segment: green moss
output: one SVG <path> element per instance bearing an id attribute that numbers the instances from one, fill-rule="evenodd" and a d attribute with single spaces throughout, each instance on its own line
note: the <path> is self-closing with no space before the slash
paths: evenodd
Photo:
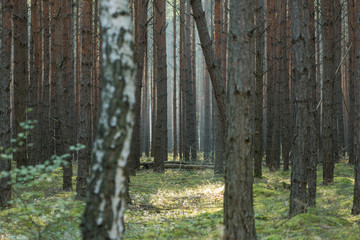
<path id="1" fill-rule="evenodd" d="M 139 171 L 136 177 L 131 177 L 130 190 L 133 203 L 126 212 L 125 216 L 126 228 L 125 239 L 221 239 L 223 232 L 223 205 L 224 183 L 222 177 L 214 177 L 212 170 L 198 171 L 186 171 L 168 170 L 163 174 L 155 173 L 151 170 Z M 326 187 L 322 183 L 322 171 L 319 166 L 317 196 L 317 207 L 308 209 L 307 213 L 296 216 L 292 219 L 288 219 L 290 188 L 290 172 L 269 172 L 265 167 L 263 177 L 254 181 L 254 202 L 255 220 L 258 239 L 354 239 L 359 239 L 360 233 L 360 216 L 350 216 L 353 193 L 353 168 L 346 164 L 336 164 L 334 184 Z M 50 226 L 43 232 L 50 236 L 54 233 L 61 232 L 70 234 L 56 235 L 56 239 L 80 239 L 80 233 L 78 228 L 85 203 L 74 200 L 75 192 L 61 192 L 61 171 L 53 173 L 53 182 L 42 182 L 21 194 L 31 194 L 37 198 L 30 201 L 33 207 L 33 217 L 40 226 Z M 0 212 L 0 239 L 13 239 L 17 236 L 26 236 L 31 226 L 26 218 L 22 217 L 25 210 L 19 203 L 12 208 Z M 62 207 L 66 214 L 55 222 L 49 217 L 58 214 L 52 210 L 55 203 L 64 203 L 67 208 Z"/>

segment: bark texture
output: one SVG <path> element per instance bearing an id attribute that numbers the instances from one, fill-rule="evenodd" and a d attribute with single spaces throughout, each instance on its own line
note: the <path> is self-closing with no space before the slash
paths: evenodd
<path id="1" fill-rule="evenodd" d="M 78 162 L 77 183 L 76 187 L 77 197 L 81 199 L 85 198 L 86 194 L 87 180 L 86 180 L 89 174 L 89 168 L 91 157 L 91 149 L 92 145 L 91 138 L 91 97 L 92 75 L 92 69 L 93 65 L 92 56 L 92 7 L 92 0 L 82 0 L 82 8 L 81 31 L 82 36 L 81 51 L 82 56 L 81 59 L 81 72 L 80 105 L 79 137 L 78 139 L 79 143 L 85 145 L 86 148 L 79 152 Z"/>
<path id="2" fill-rule="evenodd" d="M 323 100 L 322 129 L 322 148 L 323 178 L 324 184 L 332 184 L 334 177 L 334 148 L 337 146 L 334 146 L 334 124 L 334 88 L 335 72 L 334 40 L 334 26 L 333 22 L 334 18 L 333 14 L 334 8 L 334 1 L 321 0 L 321 5 L 323 16 L 323 39 L 322 43 L 323 53 Z"/>
<path id="3" fill-rule="evenodd" d="M 89 185 L 84 216 L 82 224 L 83 239 L 96 239 L 101 240 L 109 239 L 114 240 L 122 239 L 122 235 L 125 227 L 123 220 L 123 215 L 125 210 L 126 198 L 126 167 L 130 151 L 131 138 L 134 119 L 133 108 L 135 101 L 135 90 L 136 64 L 134 60 L 133 47 L 133 37 L 132 33 L 130 12 L 127 1 L 101 0 L 102 12 L 102 26 L 103 72 L 104 87 L 102 91 L 102 104 L 96 140 L 94 144 L 93 155 L 92 172 Z"/>
<path id="4" fill-rule="evenodd" d="M 10 101 L 11 65 L 11 52 L 12 30 L 12 25 L 11 21 L 13 5 L 10 1 L 4 0 L 0 3 L 2 3 L 2 19 L 1 26 L 2 26 L 1 43 L 2 43 L 1 48 L 0 73 L 2 78 L 0 82 L 0 95 L 2 99 L 0 105 L 0 154 L 5 154 L 7 150 L 11 147 L 11 131 L 10 127 L 11 115 L 10 109 L 11 109 Z M 6 207 L 11 198 L 11 185 L 9 184 L 10 178 L 0 178 L 0 209 Z M 11 171 L 11 159 L 4 159 L 0 157 L 0 171 Z"/>
<path id="5" fill-rule="evenodd" d="M 355 162 L 354 167 L 355 173 L 354 194 L 352 213 L 354 215 L 360 215 L 360 124 L 354 124 L 355 131 L 354 138 L 354 144 Z M 356 35 L 355 54 L 356 58 L 355 63 L 357 67 L 360 63 L 360 32 L 359 28 L 360 24 L 360 2 L 356 0 L 356 24 L 355 37 Z M 355 79 L 357 79 L 354 84 L 355 88 L 355 107 L 354 111 L 358 113 L 355 119 L 356 123 L 359 123 L 360 119 L 360 114 L 359 116 L 360 108 L 360 80 L 359 82 L 360 74 L 360 70 L 358 67 L 355 74 Z"/>
<path id="6" fill-rule="evenodd" d="M 311 140 L 310 133 L 311 121 L 313 114 L 311 114 L 311 92 L 309 91 L 311 87 L 310 70 L 311 72 L 310 59 L 310 52 L 308 47 L 310 43 L 308 0 L 295 0 L 290 2 L 291 27 L 293 58 L 293 70 L 294 96 L 294 107 L 295 121 L 293 151 L 291 155 L 291 182 L 290 205 L 290 210 L 289 215 L 292 217 L 298 214 L 306 212 L 307 206 L 307 168 L 309 161 Z"/>
<path id="7" fill-rule="evenodd" d="M 160 172 L 165 172 L 164 163 L 167 159 L 167 148 L 168 144 L 167 137 L 168 139 L 167 132 L 167 66 L 166 43 L 166 0 L 158 0 L 154 2 L 154 18 L 155 22 L 154 41 L 157 46 L 156 48 L 157 62 L 156 77 L 157 90 L 156 99 L 157 104 L 156 113 L 156 126 L 155 143 L 154 164 L 155 162 L 154 170 Z"/>
<path id="8" fill-rule="evenodd" d="M 251 0 L 237 1 L 239 0 L 231 0 L 230 13 L 229 60 L 229 66 L 227 98 L 226 164 L 224 218 L 225 228 L 224 235 L 224 239 L 239 239 L 247 240 L 256 239 L 253 203 L 253 161 L 251 157 L 252 127 L 252 104 L 254 69 L 254 45 L 255 37 L 254 30 L 255 6 Z"/>

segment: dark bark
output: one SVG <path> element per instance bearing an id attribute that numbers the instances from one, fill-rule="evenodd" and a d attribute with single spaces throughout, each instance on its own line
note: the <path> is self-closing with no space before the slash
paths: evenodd
<path id="1" fill-rule="evenodd" d="M 28 16 L 27 11 L 27 0 L 14 0 L 13 4 L 13 16 L 14 52 L 14 64 L 13 68 L 14 86 L 14 92 L 13 127 L 13 135 L 16 140 L 18 134 L 25 131 L 19 124 L 26 121 L 26 99 L 28 87 L 28 35 L 27 20 Z M 17 167 L 25 166 L 28 164 L 26 154 L 26 140 L 23 139 L 17 142 L 17 150 L 13 157 L 17 164 Z"/>
<path id="2" fill-rule="evenodd" d="M 194 18 L 196 22 L 200 41 L 203 52 L 210 77 L 214 91 L 216 102 L 218 107 L 221 120 L 221 125 L 224 130 L 225 128 L 226 115 L 225 112 L 225 93 L 219 61 L 216 56 L 213 48 L 208 29 L 206 22 L 205 13 L 202 8 L 201 0 L 190 0 L 193 12 Z"/>
<path id="3" fill-rule="evenodd" d="M 355 159 L 354 168 L 355 176 L 354 191 L 353 206 L 351 211 L 352 215 L 360 215 L 360 124 L 353 125 L 355 129 L 354 140 L 354 147 Z M 360 3 L 356 0 L 356 20 L 355 37 L 356 41 L 355 48 L 355 63 L 358 67 L 360 63 L 360 43 L 359 45 L 360 37 L 360 32 L 359 28 L 360 24 Z M 354 78 L 358 80 L 354 82 L 355 92 L 355 105 L 354 109 L 356 113 L 360 111 L 360 81 L 358 81 L 360 77 L 360 69 L 357 67 Z M 360 115 L 358 113 L 354 120 L 359 124 L 360 119 Z"/>
<path id="4" fill-rule="evenodd" d="M 39 124 L 41 140 L 41 152 L 39 156 L 40 163 L 44 163 L 45 160 L 49 159 L 52 153 L 52 149 L 50 147 L 52 141 L 50 129 L 50 120 L 49 116 L 50 112 L 50 9 L 49 0 L 43 0 L 43 40 L 43 81 L 40 105 L 40 120 Z"/>
<path id="5" fill-rule="evenodd" d="M 283 167 L 284 171 L 289 171 L 289 156 L 291 148 L 291 138 L 290 131 L 291 127 L 290 112 L 290 105 L 289 82 L 289 77 L 288 56 L 287 51 L 288 47 L 287 42 L 287 0 L 281 0 L 281 9 L 280 36 L 281 42 L 280 57 L 281 61 L 280 74 L 280 86 L 281 106 L 279 110 L 281 130 L 281 137 L 282 151 Z"/>
<path id="6" fill-rule="evenodd" d="M 61 21 L 63 26 L 62 37 L 60 40 L 63 45 L 63 49 L 60 65 L 58 69 L 63 77 L 59 78 L 63 81 L 59 83 L 58 94 L 59 104 L 60 138 L 60 148 L 57 154 L 62 155 L 69 152 L 69 148 L 71 145 L 75 145 L 75 139 L 72 134 L 74 131 L 74 110 L 73 87 L 73 72 L 72 61 L 73 57 L 72 44 L 72 0 L 63 0 L 61 6 L 62 16 Z M 67 165 L 63 166 L 63 189 L 66 191 L 72 191 L 72 156 L 70 156 L 66 159 Z M 61 28 L 59 26 L 55 29 Z"/>
<path id="7" fill-rule="evenodd" d="M 322 58 L 323 66 L 323 95 L 322 134 L 322 153 L 323 161 L 322 159 L 323 167 L 323 180 L 324 184 L 331 184 L 334 179 L 334 154 L 336 146 L 334 146 L 336 138 L 334 136 L 334 79 L 335 71 L 334 40 L 334 26 L 333 22 L 334 18 L 333 13 L 334 9 L 334 5 L 333 1 L 322 0 L 321 5 L 323 16 L 323 60 Z"/>
<path id="8" fill-rule="evenodd" d="M 253 96 L 254 60 L 254 52 L 255 34 L 250 34 L 255 28 L 254 22 L 255 16 L 255 6 L 251 0 L 241 1 L 235 0 L 231 0 L 230 15 L 229 58 L 228 86 L 227 91 L 228 98 L 227 105 L 226 154 L 226 168 L 224 210 L 224 220 L 225 226 L 224 235 L 224 239 L 242 239 L 247 240 L 256 239 L 256 235 L 253 205 L 253 161 L 251 156 L 252 134 L 252 106 Z"/>
<path id="9" fill-rule="evenodd" d="M 28 119 L 32 121 L 39 121 L 39 97 L 41 90 L 42 67 L 41 60 L 41 53 L 40 48 L 42 44 L 41 29 L 41 2 L 37 0 L 31 0 L 31 33 L 30 48 L 31 46 L 30 55 L 30 79 L 28 93 L 28 108 L 33 109 L 28 114 Z M 27 148 L 28 154 L 28 164 L 33 166 L 38 163 L 39 145 L 39 136 L 37 133 L 38 129 L 38 125 L 36 122 L 31 130 L 27 140 L 29 144 Z"/>
<path id="10" fill-rule="evenodd" d="M 290 206 L 290 217 L 306 212 L 307 208 L 307 167 L 309 163 L 311 139 L 310 131 L 312 120 L 314 116 L 311 107 L 312 95 L 310 91 L 311 87 L 311 82 L 310 73 L 311 69 L 310 62 L 310 51 L 308 47 L 310 43 L 309 14 L 309 8 L 308 1 L 295 0 L 290 2 L 291 16 L 291 24 L 294 62 L 293 63 L 293 79 L 295 94 L 295 123 L 293 148 L 291 156 L 291 183 Z"/>
<path id="11" fill-rule="evenodd" d="M 265 27 L 265 0 L 257 0 L 256 19 L 256 23 L 257 27 L 256 32 L 256 76 L 255 99 L 254 122 L 255 129 L 253 142 L 254 146 L 254 177 L 262 177 L 262 168 L 263 146 L 263 93 L 264 63 L 265 37 L 264 33 Z"/>
<path id="12" fill-rule="evenodd" d="M 267 45 L 267 56 L 266 54 L 267 62 L 267 69 L 266 98 L 266 144 L 265 148 L 266 156 L 266 165 L 271 169 L 269 170 L 274 170 L 273 162 L 272 158 L 273 149 L 272 151 L 273 144 L 274 122 L 275 93 L 273 92 L 276 90 L 274 84 L 275 79 L 274 74 L 275 69 L 274 68 L 276 62 L 275 55 L 275 47 L 276 33 L 275 29 L 276 23 L 276 9 L 275 0 L 268 0 L 266 8 L 267 30 L 267 39 L 266 43 Z"/>
<path id="13" fill-rule="evenodd" d="M 164 163 L 167 159 L 167 149 L 168 144 L 167 137 L 167 71 L 166 38 L 166 0 L 156 0 L 154 8 L 154 18 L 155 22 L 154 41 L 157 46 L 156 48 L 157 62 L 157 70 L 156 79 L 157 89 L 156 100 L 157 104 L 156 113 L 157 116 L 156 121 L 155 150 L 154 157 L 154 161 L 155 165 L 154 170 L 158 172 L 164 172 Z"/>
<path id="14" fill-rule="evenodd" d="M 82 37 L 81 50 L 81 76 L 80 99 L 80 112 L 79 133 L 79 137 L 78 139 L 79 143 L 85 145 L 86 148 L 79 152 L 78 161 L 77 183 L 76 188 L 78 198 L 81 199 L 86 198 L 87 178 L 89 174 L 89 168 L 91 157 L 91 147 L 92 149 L 91 135 L 92 131 L 91 126 L 91 98 L 92 76 L 92 69 L 93 65 L 92 56 L 92 25 L 91 21 L 93 12 L 92 11 L 92 0 L 82 0 L 82 7 L 81 30 Z"/>
<path id="15" fill-rule="evenodd" d="M 137 79 L 135 97 L 136 95 L 135 104 L 135 120 L 131 146 L 131 152 L 129 158 L 129 171 L 130 175 L 136 175 L 136 170 L 140 165 L 141 150 L 140 147 L 140 137 L 141 105 L 141 93 L 143 85 L 144 67 L 145 52 L 147 44 L 147 8 L 148 0 L 138 0 L 134 3 L 135 5 L 135 13 L 136 17 L 135 24 L 135 46 L 136 48 L 135 53 L 137 64 Z"/>
<path id="16" fill-rule="evenodd" d="M 315 53 L 316 55 L 315 46 L 316 42 L 315 35 L 315 14 L 314 1 L 309 1 L 309 7 L 310 39 L 310 51 L 311 83 L 311 88 L 308 90 L 311 91 L 312 97 L 312 101 L 310 107 L 311 111 L 310 114 L 313 114 L 313 119 L 312 117 L 310 136 L 311 134 L 310 155 L 310 163 L 308 167 L 308 206 L 316 206 L 316 193 L 317 167 L 319 139 L 320 132 L 318 114 L 317 108 L 316 88 L 317 90 L 316 73 L 316 68 Z"/>
<path id="17" fill-rule="evenodd" d="M 348 3 L 349 14 L 348 19 L 349 43 L 350 47 L 349 54 L 349 86 L 348 90 L 349 94 L 349 100 L 348 109 L 349 113 L 348 118 L 348 143 L 349 163 L 354 165 L 355 161 L 354 138 L 354 128 L 355 108 L 354 110 L 355 102 L 355 80 L 356 64 L 355 55 L 356 37 L 355 33 L 356 29 L 356 15 L 355 0 L 349 0 Z"/>
<path id="18" fill-rule="evenodd" d="M 173 75 L 173 125 L 173 158 L 176 159 L 178 155 L 177 133 L 177 57 L 176 59 L 177 53 L 176 55 L 177 51 L 176 22 L 176 15 L 177 17 L 176 11 L 177 7 L 176 6 L 176 0 L 173 0 Z"/>
<path id="19" fill-rule="evenodd" d="M 12 28 L 12 24 L 11 22 L 13 6 L 11 2 L 6 0 L 4 0 L 0 3 L 2 4 L 1 13 L 2 14 L 1 23 L 2 30 L 1 33 L 1 53 L 0 72 L 1 76 L 0 87 L 0 93 L 2 100 L 0 104 L 0 154 L 5 154 L 7 150 L 11 148 L 11 127 L 11 114 L 10 92 L 11 74 L 11 63 L 12 65 L 11 56 Z M 10 177 L 6 178 L 0 178 L 0 209 L 6 207 L 11 199 L 11 186 L 9 183 Z M 11 171 L 11 159 L 4 159 L 0 158 L 0 171 Z"/>

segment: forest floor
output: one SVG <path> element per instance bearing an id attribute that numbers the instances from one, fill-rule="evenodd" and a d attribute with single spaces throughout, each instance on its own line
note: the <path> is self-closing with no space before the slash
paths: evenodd
<path id="1" fill-rule="evenodd" d="M 168 170 L 163 174 L 153 173 L 151 169 L 138 172 L 137 176 L 131 178 L 131 195 L 133 204 L 129 206 L 125 216 L 126 228 L 125 239 L 221 239 L 223 228 L 223 201 L 224 183 L 222 177 L 214 176 L 211 170 L 182 171 L 176 170 Z M 289 199 L 290 189 L 289 173 L 281 172 L 271 173 L 264 169 L 264 175 L 262 179 L 255 179 L 254 188 L 254 197 L 255 217 L 258 239 L 360 239 L 360 216 L 355 217 L 350 214 L 353 196 L 353 168 L 345 163 L 336 164 L 335 183 L 329 186 L 324 186 L 321 181 L 322 172 L 320 168 L 318 172 L 317 207 L 308 209 L 308 213 L 288 219 Z M 79 225 L 84 206 L 83 202 L 75 201 L 75 192 L 62 192 L 61 187 L 61 171 L 59 170 L 36 184 L 31 184 L 19 193 L 15 189 L 13 207 L 0 212 L 0 240 L 7 239 L 80 239 Z"/>

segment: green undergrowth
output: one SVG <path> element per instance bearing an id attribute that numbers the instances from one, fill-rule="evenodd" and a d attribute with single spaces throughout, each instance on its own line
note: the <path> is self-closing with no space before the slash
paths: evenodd
<path id="1" fill-rule="evenodd" d="M 223 200 L 224 186 L 223 177 L 215 176 L 211 170 L 188 171 L 168 170 L 163 174 L 155 173 L 151 170 L 144 170 L 137 173 L 137 177 L 131 177 L 130 190 L 132 202 L 125 214 L 126 230 L 125 239 L 221 239 L 223 231 Z M 353 197 L 353 167 L 342 163 L 336 165 L 334 184 L 327 186 L 322 185 L 322 169 L 318 168 L 317 208 L 309 208 L 308 213 L 299 215 L 291 219 L 288 218 L 290 187 L 289 173 L 280 172 L 272 173 L 265 169 L 263 179 L 255 179 L 254 186 L 254 197 L 255 219 L 258 239 L 360 239 L 360 217 L 350 215 Z M 51 181 L 44 180 L 24 191 L 16 193 L 25 202 L 14 202 L 11 208 L 0 211 L 0 240 L 7 239 L 36 239 L 37 230 L 44 237 L 40 239 L 80 239 L 79 226 L 84 203 L 75 200 L 75 192 L 65 192 L 61 190 L 62 181 L 61 170 L 53 172 Z"/>
<path id="2" fill-rule="evenodd" d="M 131 194 L 133 202 L 126 214 L 125 220 L 127 225 L 125 239 L 221 239 L 223 228 L 223 195 L 224 187 L 222 178 L 214 176 L 212 170 L 200 171 L 181 171 L 167 170 L 165 174 L 157 174 L 149 170 L 141 172 L 131 180 Z M 255 217 L 258 239 L 360 239 L 360 216 L 355 217 L 350 215 L 353 197 L 353 168 L 346 164 L 336 164 L 334 185 L 324 186 L 322 182 L 322 169 L 318 168 L 317 208 L 309 208 L 308 213 L 299 215 L 291 219 L 288 219 L 290 187 L 290 173 L 279 172 L 271 173 L 265 169 L 263 179 L 255 179 L 254 188 L 254 197 Z"/>

